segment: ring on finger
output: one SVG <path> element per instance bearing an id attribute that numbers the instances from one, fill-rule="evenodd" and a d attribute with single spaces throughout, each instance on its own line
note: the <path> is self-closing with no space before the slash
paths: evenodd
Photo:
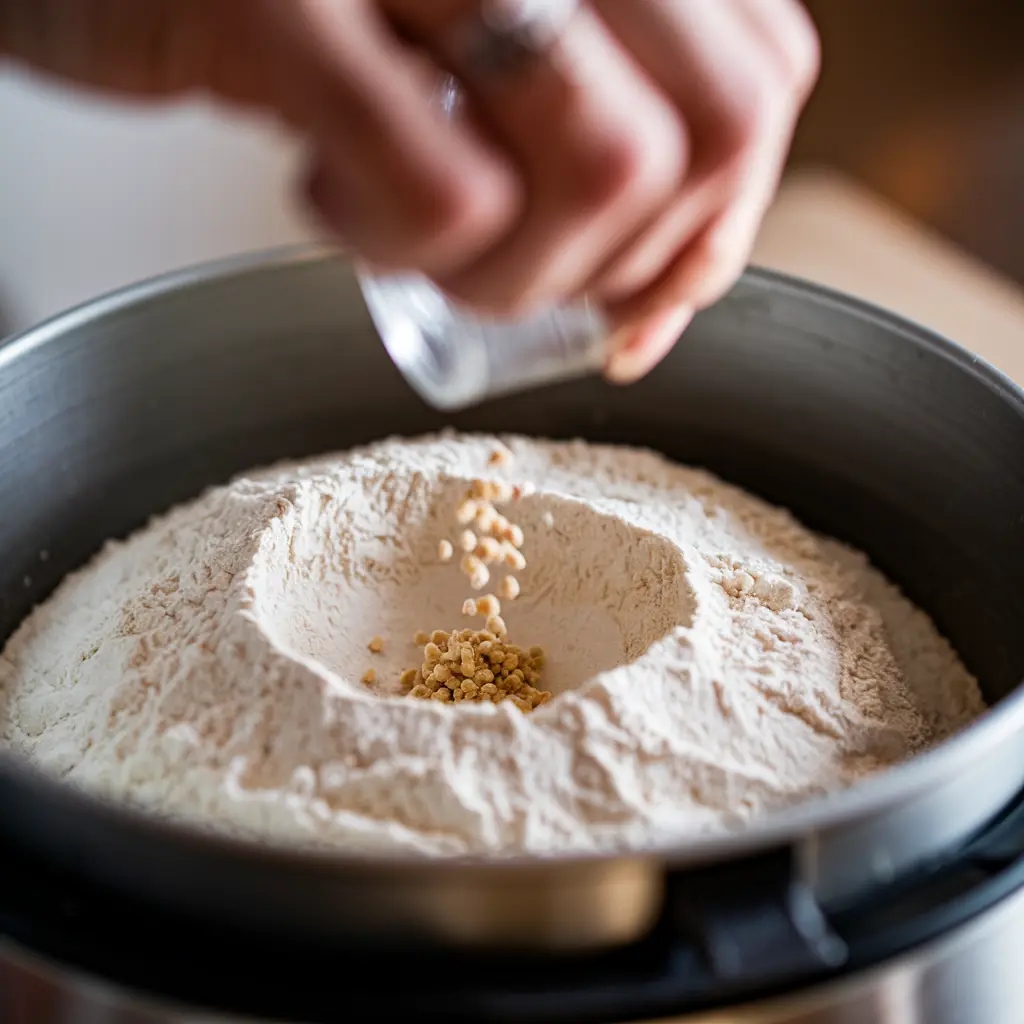
<path id="1" fill-rule="evenodd" d="M 445 46 L 456 74 L 468 81 L 482 81 L 507 78 L 522 73 L 547 56 L 564 35 L 579 7 L 581 0 L 481 0 L 477 10 L 458 24 L 450 33 Z"/>

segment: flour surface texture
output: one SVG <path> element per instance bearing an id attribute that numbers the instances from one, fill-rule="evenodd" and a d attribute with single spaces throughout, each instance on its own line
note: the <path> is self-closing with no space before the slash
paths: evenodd
<path id="1" fill-rule="evenodd" d="M 620 849 L 721 829 L 848 785 L 909 758 L 967 724 L 984 709 L 978 686 L 933 625 L 855 552 L 805 530 L 792 516 L 706 474 L 642 450 L 505 438 L 515 457 L 505 477 L 537 486 L 515 509 L 530 554 L 519 599 L 504 611 L 511 641 L 547 650 L 544 684 L 556 697 L 528 715 L 506 704 L 443 704 L 400 696 L 398 675 L 418 660 L 412 638 L 417 629 L 457 629 L 466 580 L 437 556 L 451 508 L 486 463 L 494 438 L 445 435 L 409 441 L 392 440 L 342 454 L 249 473 L 156 520 L 125 542 L 113 542 L 27 619 L 0 656 L 0 727 L 5 744 L 74 785 L 236 834 L 352 850 L 410 850 L 438 854 Z M 385 640 L 380 655 L 366 651 L 374 635 Z M 373 666 L 376 684 L 360 681 Z"/>

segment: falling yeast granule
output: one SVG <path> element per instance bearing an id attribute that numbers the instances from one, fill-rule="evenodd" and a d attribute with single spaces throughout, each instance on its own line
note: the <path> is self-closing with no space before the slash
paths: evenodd
<path id="1" fill-rule="evenodd" d="M 75 785 L 234 833 L 352 851 L 409 850 L 440 854 L 618 850 L 725 828 L 848 785 L 915 755 L 970 722 L 984 709 L 977 685 L 932 624 L 855 552 L 812 534 L 789 515 L 703 472 L 672 464 L 654 453 L 623 448 L 505 439 L 515 461 L 489 469 L 513 488 L 514 523 L 524 532 L 526 556 L 510 540 L 500 563 L 479 546 L 495 524 L 463 504 L 496 446 L 494 438 L 450 436 L 395 441 L 248 474 L 154 520 L 128 541 L 112 543 L 25 621 L 0 656 L 0 730 L 8 748 Z M 460 684 L 531 686 L 554 697 L 526 715 L 511 699 L 480 701 L 450 699 L 408 699 L 421 666 L 458 665 Z M 488 631 L 479 603 L 497 599 L 508 635 L 544 650 L 543 667 L 492 631 L 463 658 L 461 628 Z M 409 640 L 426 625 L 447 623 L 448 640 L 421 659 Z M 488 571 L 488 584 L 475 591 L 459 564 L 471 552 Z M 475 534 L 473 552 L 457 551 L 457 527 Z M 500 589 L 509 574 L 521 590 L 513 600 Z M 476 622 L 458 615 L 469 599 L 476 601 Z"/>

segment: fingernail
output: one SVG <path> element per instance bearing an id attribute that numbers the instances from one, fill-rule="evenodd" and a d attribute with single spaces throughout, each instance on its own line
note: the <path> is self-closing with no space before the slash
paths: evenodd
<path id="1" fill-rule="evenodd" d="M 633 383 L 648 373 L 667 355 L 694 316 L 694 310 L 689 307 L 677 307 L 636 327 L 618 330 L 609 340 L 608 355 L 605 367 L 605 377 L 610 383 L 621 384 Z"/>

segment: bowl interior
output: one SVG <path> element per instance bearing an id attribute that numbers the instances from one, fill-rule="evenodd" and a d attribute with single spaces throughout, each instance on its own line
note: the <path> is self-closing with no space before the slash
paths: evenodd
<path id="1" fill-rule="evenodd" d="M 413 435 L 445 426 L 646 445 L 684 462 L 700 465 L 794 511 L 807 524 L 860 547 L 939 623 L 994 702 L 1012 691 L 1024 673 L 1024 645 L 1015 640 L 1024 612 L 1024 476 L 1024 402 L 1011 384 L 925 332 L 858 304 L 773 275 L 751 272 L 723 303 L 699 317 L 665 365 L 638 386 L 615 390 L 594 379 L 507 398 L 456 416 L 438 414 L 415 398 L 390 362 L 373 330 L 347 265 L 321 254 L 311 253 L 244 262 L 146 285 L 58 319 L 0 350 L 0 639 L 6 638 L 28 611 L 111 536 L 123 536 L 155 513 L 243 469 L 280 459 L 339 449 L 391 434 Z"/>

